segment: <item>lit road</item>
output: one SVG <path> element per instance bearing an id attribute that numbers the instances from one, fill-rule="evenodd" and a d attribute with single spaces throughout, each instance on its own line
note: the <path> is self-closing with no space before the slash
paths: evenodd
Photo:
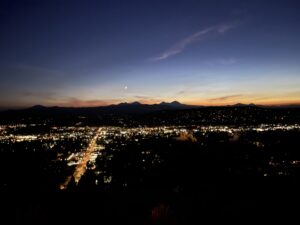
<path id="1" fill-rule="evenodd" d="M 97 146 L 97 140 L 100 134 L 101 130 L 101 128 L 99 128 L 96 132 L 95 136 L 92 138 L 87 148 L 83 157 L 79 163 L 76 167 L 74 172 L 73 175 L 74 179 L 77 185 L 80 180 L 82 176 L 86 171 L 87 167 L 87 163 L 89 162 L 93 152 L 94 152 Z M 60 189 L 66 189 L 68 185 L 71 180 L 72 176 L 68 176 L 66 180 L 60 187 Z M 104 147 L 101 148 L 104 149 Z"/>

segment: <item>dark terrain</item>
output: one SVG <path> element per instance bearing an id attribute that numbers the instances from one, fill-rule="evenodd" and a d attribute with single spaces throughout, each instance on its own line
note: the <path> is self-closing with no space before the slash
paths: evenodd
<path id="1" fill-rule="evenodd" d="M 110 125 L 128 127 L 134 127 L 138 124 L 151 126 L 166 125 L 185 125 L 188 130 L 191 125 L 227 125 L 240 128 L 237 136 L 223 131 L 192 132 L 194 139 L 182 140 L 175 136 L 165 137 L 154 134 L 144 139 L 138 133 L 125 140 L 121 137 L 113 137 L 114 143 L 102 143 L 106 149 L 97 157 L 94 170 L 91 165 L 77 185 L 72 179 L 66 190 L 59 190 L 59 186 L 71 172 L 65 161 L 57 161 L 57 155 L 76 150 L 82 145 L 87 146 L 85 139 L 58 141 L 53 149 L 49 150 L 45 142 L 37 141 L 17 142 L 3 142 L 0 146 L 1 200 L 0 224 L 26 224 L 93 223 L 97 220 L 99 224 L 204 224 L 220 221 L 227 222 L 237 222 L 285 219 L 297 219 L 300 208 L 297 203 L 300 199 L 299 189 L 300 167 L 300 129 L 282 129 L 259 132 L 251 129 L 243 130 L 242 128 L 262 124 L 273 126 L 280 124 L 299 124 L 299 108 L 269 108 L 248 106 L 210 107 L 153 111 L 149 112 L 129 112 L 120 114 L 101 112 L 95 109 L 67 109 L 38 107 L 1 114 L 1 123 L 12 124 L 24 121 L 37 124 L 23 127 L 11 132 L 15 135 L 40 135 L 51 134 L 51 126 L 68 125 L 78 127 L 88 125 Z M 107 182 L 109 176 L 112 180 Z"/>

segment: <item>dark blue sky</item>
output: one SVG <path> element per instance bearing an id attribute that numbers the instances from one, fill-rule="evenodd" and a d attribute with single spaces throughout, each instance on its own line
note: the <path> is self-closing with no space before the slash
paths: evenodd
<path id="1" fill-rule="evenodd" d="M 190 0 L 174 1 L 154 0 L 120 1 L 108 0 L 104 1 L 48 0 L 23 1 L 2 0 L 0 4 L 0 107 L 21 107 L 35 104 L 79 106 L 86 105 L 100 105 L 126 101 L 141 101 L 147 103 L 176 100 L 194 104 L 216 105 L 240 102 L 269 104 L 300 103 L 300 5 L 299 1 L 284 0 L 280 1 L 262 1 Z"/>

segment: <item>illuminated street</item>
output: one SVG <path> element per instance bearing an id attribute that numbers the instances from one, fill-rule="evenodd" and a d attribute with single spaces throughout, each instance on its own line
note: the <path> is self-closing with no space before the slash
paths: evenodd
<path id="1" fill-rule="evenodd" d="M 90 160 L 93 152 L 95 151 L 97 144 L 97 140 L 101 131 L 101 128 L 99 128 L 96 132 L 95 136 L 92 138 L 87 148 L 83 157 L 77 166 L 76 166 L 73 176 L 77 185 L 82 176 L 86 171 L 87 164 Z M 68 185 L 72 178 L 72 176 L 68 176 L 66 180 L 60 187 L 60 189 L 66 189 Z M 101 149 L 104 149 L 104 147 L 102 146 L 97 146 Z"/>
<path id="2" fill-rule="evenodd" d="M 86 170 L 86 166 L 87 164 L 90 160 L 92 154 L 95 150 L 97 139 L 100 133 L 101 129 L 102 128 L 99 128 L 96 133 L 96 134 L 92 140 L 91 141 L 88 147 L 84 156 L 81 161 L 77 166 L 73 175 L 74 178 L 76 183 L 78 183 L 80 180 L 82 176 L 85 172 Z"/>

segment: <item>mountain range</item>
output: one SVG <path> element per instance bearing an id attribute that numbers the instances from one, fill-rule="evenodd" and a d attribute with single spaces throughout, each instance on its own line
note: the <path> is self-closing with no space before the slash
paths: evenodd
<path id="1" fill-rule="evenodd" d="M 139 102 L 135 101 L 137 102 L 127 103 L 127 102 L 105 106 L 91 107 L 58 107 L 56 106 L 52 107 L 48 107 L 40 105 L 36 105 L 32 107 L 23 110 L 27 111 L 52 112 L 57 112 L 61 111 L 64 112 L 68 111 L 73 112 L 88 112 L 109 113 L 120 114 L 127 113 L 147 113 L 157 111 L 167 110 L 186 109 L 196 108 L 202 106 L 197 106 L 182 104 L 177 101 L 169 102 L 162 102 L 158 104 L 143 104 Z"/>
<path id="2" fill-rule="evenodd" d="M 59 125 L 72 125 L 76 124 L 91 125 L 118 125 L 122 126 L 125 124 L 135 126 L 143 124 L 151 125 L 168 124 L 174 125 L 175 124 L 212 124 L 259 123 L 273 123 L 277 122 L 284 123 L 299 122 L 299 112 L 300 108 L 295 106 L 276 107 L 264 106 L 252 104 L 244 104 L 240 103 L 232 105 L 222 106 L 203 106 L 187 105 L 173 100 L 173 102 L 162 102 L 158 104 L 143 104 L 139 102 L 123 103 L 106 106 L 90 107 L 60 107 L 56 106 L 50 107 L 39 105 L 24 109 L 10 110 L 0 112 L 0 124 L 10 124 L 21 123 L 34 124 L 49 123 Z"/>
<path id="3" fill-rule="evenodd" d="M 72 115 L 89 114 L 100 115 L 107 114 L 105 115 L 112 114 L 118 115 L 123 114 L 142 114 L 155 112 L 162 111 L 193 109 L 209 108 L 232 107 L 236 107 L 240 108 L 249 107 L 256 108 L 254 107 L 265 108 L 299 108 L 299 105 L 275 106 L 269 106 L 257 105 L 252 103 L 248 104 L 237 103 L 237 104 L 222 106 L 200 106 L 183 104 L 177 101 L 169 102 L 163 102 L 156 104 L 144 104 L 136 101 L 129 103 L 125 102 L 106 106 L 86 107 L 69 107 L 51 106 L 49 107 L 41 105 L 37 105 L 27 108 L 23 109 L 7 110 L 3 110 L 0 112 L 0 116 L 7 115 L 19 115 L 26 114 L 28 115 L 33 114 L 37 115 L 41 114 L 46 115 L 51 115 L 68 114 Z"/>

